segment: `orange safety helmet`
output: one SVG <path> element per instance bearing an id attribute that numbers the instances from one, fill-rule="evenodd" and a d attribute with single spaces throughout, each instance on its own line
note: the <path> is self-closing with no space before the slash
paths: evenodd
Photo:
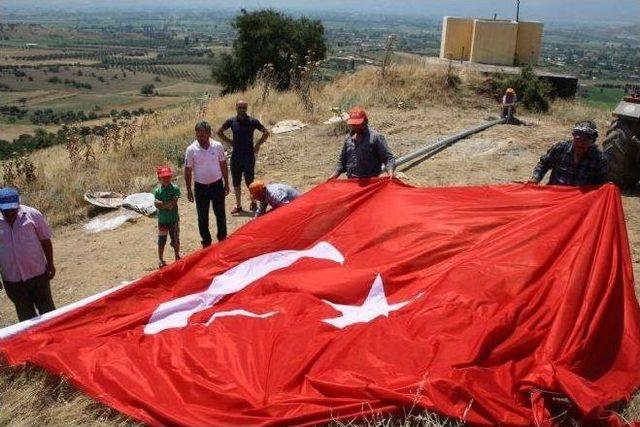
<path id="1" fill-rule="evenodd" d="M 515 94 L 515 90 L 512 88 L 507 88 L 506 93 L 509 94 Z"/>
<path id="2" fill-rule="evenodd" d="M 264 182 L 262 181 L 257 180 L 252 182 L 249 186 L 249 191 L 251 195 L 252 200 L 261 200 L 263 197 L 266 190 L 266 186 Z"/>

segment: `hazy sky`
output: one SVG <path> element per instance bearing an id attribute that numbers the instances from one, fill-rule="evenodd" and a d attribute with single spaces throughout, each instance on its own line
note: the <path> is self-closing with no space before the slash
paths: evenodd
<path id="1" fill-rule="evenodd" d="M 484 17 L 491 17 L 496 12 L 500 18 L 510 18 L 515 16 L 515 0 L 492 0 L 488 1 L 466 0 L 431 1 L 425 0 L 324 0 L 316 1 L 282 0 L 185 0 L 179 1 L 169 0 L 0 0 L 4 12 L 32 10 L 37 11 L 51 8 L 60 9 L 80 8 L 84 10 L 125 10 L 129 9 L 142 10 L 208 8 L 206 9 L 237 9 L 244 7 L 251 9 L 266 7 L 313 13 L 341 12 L 345 14 L 355 14 L 364 15 L 368 13 L 432 17 L 440 17 L 444 15 L 460 15 Z M 594 23 L 621 21 L 640 24 L 640 0 L 521 0 L 521 19 Z"/>

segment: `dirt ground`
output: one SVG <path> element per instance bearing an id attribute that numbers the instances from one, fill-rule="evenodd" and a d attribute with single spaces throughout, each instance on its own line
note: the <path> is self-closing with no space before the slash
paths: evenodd
<path id="1" fill-rule="evenodd" d="M 82 223 L 55 228 L 54 244 L 57 274 L 52 283 L 53 295 L 59 307 L 127 281 L 142 277 L 157 268 L 156 241 L 156 218 L 142 217 L 134 223 L 127 223 L 115 230 L 86 235 Z M 499 125 L 464 140 L 404 173 L 404 179 L 411 184 L 419 186 L 441 186 L 503 183 L 526 180 L 541 153 L 553 142 L 568 137 L 568 130 L 547 118 L 524 116 L 530 126 Z M 304 191 L 322 182 L 332 173 L 343 138 L 341 127 L 334 125 L 315 125 L 296 132 L 274 136 L 263 148 L 258 156 L 257 177 L 273 182 L 286 182 Z M 490 111 L 467 114 L 461 110 L 448 110 L 441 107 L 429 107 L 418 110 L 402 111 L 395 109 L 380 109 L 371 111 L 371 125 L 386 135 L 392 149 L 397 156 L 407 153 L 427 143 L 477 124 L 492 116 Z M 622 195 L 632 252 L 635 277 L 640 277 L 640 189 Z M 195 206 L 182 197 L 180 204 L 182 253 L 187 254 L 199 249 L 199 237 L 197 228 Z M 0 294 L 0 327 L 17 322 L 13 306 L 4 294 Z M 227 215 L 229 234 L 252 219 L 248 216 L 237 217 Z M 234 197 L 231 193 L 227 199 L 227 213 L 234 206 Z M 244 207 L 248 207 L 248 193 L 244 190 Z M 172 259 L 171 250 L 167 247 L 167 260 Z M 184 190 L 184 181 L 179 177 L 178 182 Z M 216 224 L 212 221 L 212 231 Z"/>

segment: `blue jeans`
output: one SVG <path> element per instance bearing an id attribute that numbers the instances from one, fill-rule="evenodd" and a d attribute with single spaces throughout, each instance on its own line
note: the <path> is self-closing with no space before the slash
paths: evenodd
<path id="1" fill-rule="evenodd" d="M 211 245 L 212 239 L 209 229 L 209 207 L 211 204 L 216 218 L 217 230 L 217 240 L 222 242 L 227 236 L 226 216 L 225 207 L 225 196 L 223 180 L 222 179 L 210 184 L 201 184 L 195 181 L 194 190 L 194 197 L 197 211 L 199 234 L 200 232 L 202 246 L 206 247 Z"/>

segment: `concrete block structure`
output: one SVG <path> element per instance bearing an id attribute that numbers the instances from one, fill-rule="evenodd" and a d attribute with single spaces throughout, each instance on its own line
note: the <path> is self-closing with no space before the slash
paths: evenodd
<path id="1" fill-rule="evenodd" d="M 496 21 L 474 20 L 474 25 L 472 47 L 470 61 L 478 63 L 510 66 L 514 64 L 514 60 L 516 48 L 518 24 L 510 21 Z"/>
<path id="2" fill-rule="evenodd" d="M 486 20 L 469 18 L 449 17 L 444 17 L 443 24 L 440 58 L 473 62 L 486 64 L 511 66 L 524 64 L 537 65 L 541 48 L 543 24 L 536 22 L 522 22 L 499 20 Z"/>
<path id="3" fill-rule="evenodd" d="M 540 55 L 543 32 L 543 24 L 539 22 L 518 22 L 518 30 L 514 65 L 537 65 Z"/>
<path id="4" fill-rule="evenodd" d="M 440 57 L 444 59 L 461 60 L 466 61 L 470 60 L 474 20 L 469 18 L 444 17 L 443 25 Z"/>

